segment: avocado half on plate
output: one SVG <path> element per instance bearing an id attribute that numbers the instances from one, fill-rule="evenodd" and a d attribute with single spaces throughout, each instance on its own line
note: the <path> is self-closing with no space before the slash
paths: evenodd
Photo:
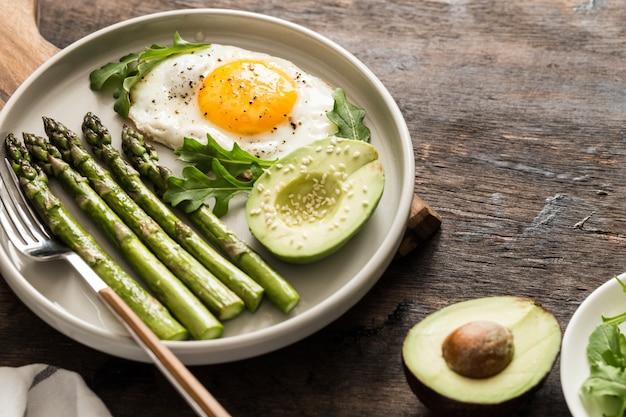
<path id="1" fill-rule="evenodd" d="M 377 150 L 369 143 L 357 140 L 329 137 L 298 148 L 280 159 L 258 179 L 248 198 L 246 207 L 247 221 L 251 232 L 259 242 L 278 258 L 290 263 L 309 263 L 325 258 L 338 250 L 361 229 L 374 212 L 383 193 L 385 181 L 384 171 Z"/>

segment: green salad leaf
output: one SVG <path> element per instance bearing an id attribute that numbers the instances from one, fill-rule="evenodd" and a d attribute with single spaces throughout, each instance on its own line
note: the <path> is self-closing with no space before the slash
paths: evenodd
<path id="1" fill-rule="evenodd" d="M 263 172 L 263 168 L 268 168 L 274 164 L 276 160 L 263 160 L 243 150 L 236 141 L 231 151 L 222 148 L 219 144 L 212 136 L 207 134 L 207 143 L 203 144 L 192 138 L 184 138 L 183 145 L 174 150 L 179 160 L 193 165 L 203 172 L 210 172 L 216 159 L 232 176 L 247 178 L 254 181 Z"/>
<path id="2" fill-rule="evenodd" d="M 210 44 L 202 43 L 192 43 L 185 40 L 176 32 L 171 46 L 163 46 L 155 44 L 147 48 L 141 53 L 132 53 L 123 57 L 117 62 L 111 62 L 90 73 L 90 86 L 92 90 L 101 90 L 107 85 L 111 85 L 114 89 L 113 96 L 115 98 L 114 111 L 127 118 L 130 107 L 130 92 L 133 86 L 146 74 L 162 61 L 170 57 L 184 53 L 188 53 L 207 48 Z"/>
<path id="3" fill-rule="evenodd" d="M 626 365 L 626 336 L 623 335 L 617 325 L 603 323 L 596 328 L 589 339 L 589 343 L 587 347 L 587 356 L 591 364 L 602 364 L 617 368 L 625 369 Z"/>
<path id="4" fill-rule="evenodd" d="M 370 129 L 363 123 L 366 114 L 365 110 L 354 105 L 348 102 L 345 93 L 342 89 L 338 88 L 333 92 L 334 106 L 332 111 L 327 112 L 328 119 L 336 125 L 338 129 L 336 136 L 344 138 L 369 142 L 371 135 Z"/>
<path id="5" fill-rule="evenodd" d="M 182 169 L 183 178 L 170 177 L 168 181 L 168 187 L 163 196 L 163 200 L 175 206 L 184 201 L 189 202 L 184 209 L 188 212 L 195 211 L 210 198 L 216 199 L 213 211 L 217 217 L 221 217 L 227 213 L 230 200 L 238 193 L 248 193 L 258 178 L 263 174 L 264 170 L 274 164 L 275 160 L 263 160 L 243 150 L 235 143 L 233 149 L 229 151 L 220 146 L 211 136 L 207 134 L 207 144 L 202 144 L 193 138 L 185 138 L 183 145 L 175 150 L 180 160 L 192 164 Z"/>
<path id="6" fill-rule="evenodd" d="M 184 201 L 189 202 L 185 208 L 186 212 L 192 212 L 198 209 L 204 202 L 210 198 L 214 198 L 215 200 L 213 211 L 217 217 L 222 217 L 227 213 L 230 200 L 236 195 L 242 192 L 248 193 L 252 185 L 251 181 L 241 181 L 231 175 L 223 167 L 218 160 L 214 160 L 212 170 L 215 174 L 212 178 L 193 166 L 188 166 L 183 169 L 183 178 L 170 177 L 168 180 L 168 187 L 162 198 L 175 206 Z"/>
<path id="7" fill-rule="evenodd" d="M 626 321 L 626 313 L 613 317 L 603 317 L 603 323 L 596 327 L 589 338 L 586 352 L 590 365 L 590 374 L 581 387 L 582 394 L 590 401 L 596 404 L 602 411 L 604 416 L 611 417 L 626 417 L 626 336 L 621 332 L 619 325 Z M 622 288 L 626 293 L 626 285 L 618 279 Z"/>

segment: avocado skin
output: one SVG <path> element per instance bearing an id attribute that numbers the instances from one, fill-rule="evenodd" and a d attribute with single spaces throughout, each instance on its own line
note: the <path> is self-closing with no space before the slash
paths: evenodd
<path id="1" fill-rule="evenodd" d="M 435 414 L 442 417 L 509 417 L 528 404 L 533 396 L 542 386 L 548 378 L 549 374 L 548 372 L 541 381 L 531 389 L 516 397 L 501 403 L 491 404 L 466 403 L 443 396 L 430 388 L 413 375 L 402 359 L 403 370 L 409 386 L 420 402 Z"/>

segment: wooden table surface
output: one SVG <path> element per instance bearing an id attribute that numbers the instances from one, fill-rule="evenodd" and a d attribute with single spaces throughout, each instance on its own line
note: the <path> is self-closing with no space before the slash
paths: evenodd
<path id="1" fill-rule="evenodd" d="M 100 28 L 138 15 L 178 8 L 215 7 L 248 10 L 290 20 L 318 32 L 345 47 L 374 71 L 394 96 L 405 117 L 413 139 L 416 165 L 416 193 L 444 218 L 442 227 L 432 239 L 404 258 L 393 262 L 375 287 L 344 316 L 312 336 L 271 354 L 227 364 L 190 368 L 234 416 L 430 416 L 409 390 L 402 371 L 400 356 L 402 341 L 410 327 L 428 314 L 451 303 L 477 297 L 506 294 L 532 297 L 554 313 L 564 330 L 578 305 L 597 287 L 615 275 L 625 271 L 626 225 L 623 202 L 626 194 L 626 25 L 626 8 L 618 0 L 531 0 L 516 2 L 492 0 L 400 1 L 235 1 L 163 0 L 127 1 L 40 0 L 40 32 L 59 49 Z M 120 359 L 85 347 L 58 333 L 33 314 L 0 279 L 0 366 L 20 366 L 39 361 L 79 372 L 115 416 L 189 416 L 193 414 L 154 366 Z M 547 381 L 521 415 L 530 417 L 569 416 L 561 390 L 558 361 Z"/>

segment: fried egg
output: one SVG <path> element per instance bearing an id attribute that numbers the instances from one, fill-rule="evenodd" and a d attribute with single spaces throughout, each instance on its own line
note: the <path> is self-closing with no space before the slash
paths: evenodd
<path id="1" fill-rule="evenodd" d="M 225 149 L 231 149 L 236 142 L 245 150 L 261 158 L 273 159 L 316 140 L 333 135 L 338 129 L 325 115 L 332 109 L 334 102 L 332 88 L 322 80 L 303 71 L 289 61 L 266 54 L 247 50 L 232 46 L 213 44 L 203 51 L 176 56 L 161 62 L 140 80 L 132 89 L 129 116 L 138 130 L 152 139 L 173 149 L 182 145 L 185 137 L 192 137 L 205 144 L 208 133 Z"/>

